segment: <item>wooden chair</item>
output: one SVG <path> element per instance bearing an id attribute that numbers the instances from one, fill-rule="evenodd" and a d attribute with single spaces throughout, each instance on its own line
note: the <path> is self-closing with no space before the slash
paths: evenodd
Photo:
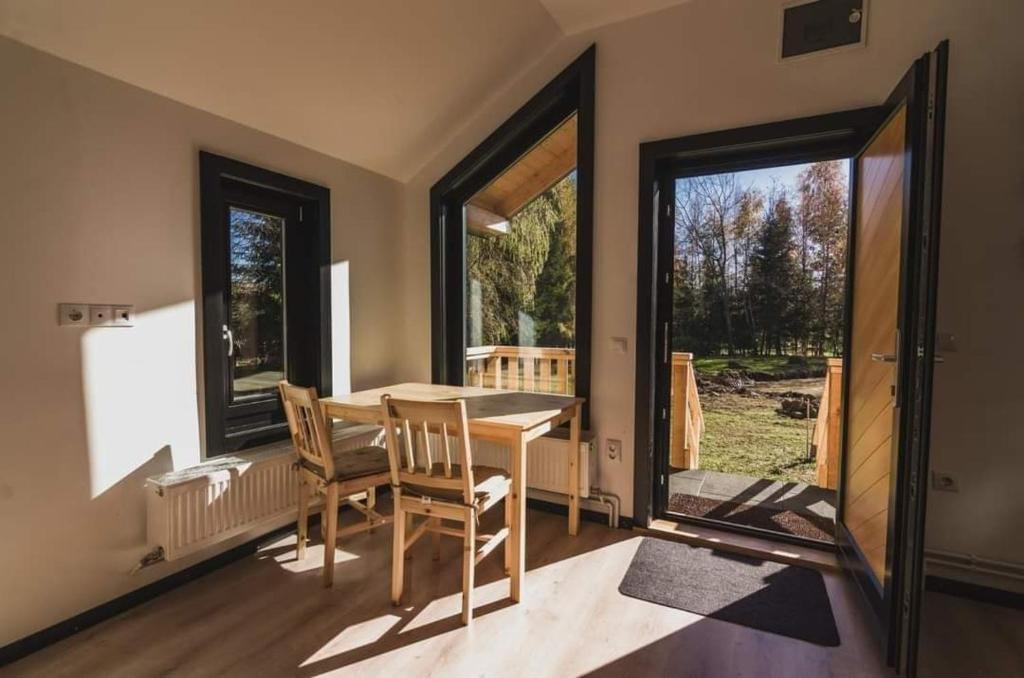
<path id="1" fill-rule="evenodd" d="M 391 518 L 382 516 L 374 510 L 376 487 L 390 481 L 387 449 L 375 446 L 349 450 L 341 450 L 322 411 L 315 389 L 299 387 L 281 380 L 279 388 L 295 451 L 298 458 L 295 466 L 298 486 L 297 559 L 304 559 L 307 539 L 309 502 L 311 495 L 324 497 L 321 526 L 324 537 L 324 587 L 330 587 L 333 583 L 335 546 L 338 538 L 357 533 L 390 522 Z M 338 511 L 341 500 L 346 502 L 365 516 L 364 522 L 338 530 Z M 367 499 L 364 505 L 353 496 L 365 492 Z"/>
<path id="2" fill-rule="evenodd" d="M 440 536 L 445 535 L 461 538 L 463 542 L 463 572 L 462 623 L 470 625 L 472 618 L 472 598 L 476 565 L 508 537 L 512 513 L 509 498 L 511 478 L 503 469 L 473 465 L 468 430 L 465 402 L 460 400 L 446 402 L 399 400 L 383 395 L 382 406 L 394 499 L 394 538 L 393 547 L 392 602 L 398 606 L 403 592 L 405 552 L 426 532 L 433 533 L 435 558 L 439 558 Z M 479 516 L 505 498 L 504 527 L 493 535 L 477 534 Z M 456 451 L 461 463 L 453 464 L 450 437 L 457 440 Z M 506 543 L 504 568 L 509 571 L 511 552 Z M 418 525 L 413 524 L 416 515 L 424 517 Z M 446 520 L 458 523 L 457 527 L 443 524 Z"/>

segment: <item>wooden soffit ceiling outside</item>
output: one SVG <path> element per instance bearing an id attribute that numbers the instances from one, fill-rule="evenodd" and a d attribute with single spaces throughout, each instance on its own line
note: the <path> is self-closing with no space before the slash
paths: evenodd
<path id="1" fill-rule="evenodd" d="M 470 199 L 467 205 L 467 227 L 471 232 L 492 234 L 507 232 L 507 222 L 535 198 L 550 188 L 576 168 L 577 159 L 577 115 L 573 114 L 489 184 Z"/>

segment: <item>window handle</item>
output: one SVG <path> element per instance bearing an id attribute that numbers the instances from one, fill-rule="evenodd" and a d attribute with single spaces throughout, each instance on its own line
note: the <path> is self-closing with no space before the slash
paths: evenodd
<path id="1" fill-rule="evenodd" d="M 228 358 L 233 356 L 234 346 L 233 335 L 227 324 L 222 326 L 222 338 L 228 343 L 227 353 Z"/>

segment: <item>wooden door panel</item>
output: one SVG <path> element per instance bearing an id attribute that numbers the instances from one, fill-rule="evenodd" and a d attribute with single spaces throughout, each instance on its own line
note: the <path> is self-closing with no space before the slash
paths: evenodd
<path id="1" fill-rule="evenodd" d="M 906 108 L 897 110 L 857 161 L 859 181 L 856 207 L 853 305 L 850 355 L 848 428 L 843 500 L 844 521 L 879 582 L 884 581 L 892 461 L 895 448 L 893 437 L 895 411 L 891 388 L 895 374 L 895 363 L 871 361 L 871 353 L 892 353 L 896 351 L 900 282 Z"/>

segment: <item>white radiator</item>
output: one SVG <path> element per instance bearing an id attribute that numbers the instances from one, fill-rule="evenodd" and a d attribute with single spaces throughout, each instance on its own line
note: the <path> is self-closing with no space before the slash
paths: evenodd
<path id="1" fill-rule="evenodd" d="M 175 560 L 248 532 L 255 536 L 273 530 L 295 519 L 297 507 L 296 484 L 292 467 L 296 457 L 288 442 L 234 456 L 225 456 L 188 468 L 147 479 L 147 538 L 151 548 L 161 547 L 166 561 Z M 558 437 L 557 433 L 533 440 L 528 447 L 527 484 L 529 488 L 564 494 L 568 478 L 567 436 Z M 586 499 L 596 478 L 597 460 L 593 436 L 586 432 L 581 436 L 580 495 Z M 384 444 L 382 430 L 374 426 L 351 426 L 339 435 L 344 449 Z M 473 441 L 474 464 L 509 468 L 509 451 L 507 447 L 483 441 Z"/>
<path id="2" fill-rule="evenodd" d="M 568 474 L 568 431 L 558 430 L 529 442 L 527 450 L 527 475 L 526 482 L 528 488 L 562 494 L 566 494 Z M 592 432 L 581 432 L 581 454 L 579 467 L 580 481 L 580 498 L 588 498 L 590 486 L 596 485 L 597 457 Z M 510 450 L 506 445 L 475 439 L 472 443 L 474 465 L 490 466 L 510 470 Z M 458 441 L 452 437 L 449 444 L 453 454 L 453 463 L 461 463 L 458 453 Z M 441 449 L 437 434 L 431 434 L 431 446 L 434 451 Z M 426 464 L 421 446 L 417 446 L 417 464 Z"/>
<path id="3" fill-rule="evenodd" d="M 258 534 L 268 532 L 295 519 L 297 507 L 297 490 L 293 467 L 295 455 L 289 442 L 236 455 L 221 457 L 193 467 L 149 478 L 147 482 L 147 538 L 151 548 L 161 547 L 166 560 L 175 560 L 247 532 Z M 345 450 L 376 444 L 383 445 L 382 428 L 373 426 L 351 426 L 336 435 Z"/>

